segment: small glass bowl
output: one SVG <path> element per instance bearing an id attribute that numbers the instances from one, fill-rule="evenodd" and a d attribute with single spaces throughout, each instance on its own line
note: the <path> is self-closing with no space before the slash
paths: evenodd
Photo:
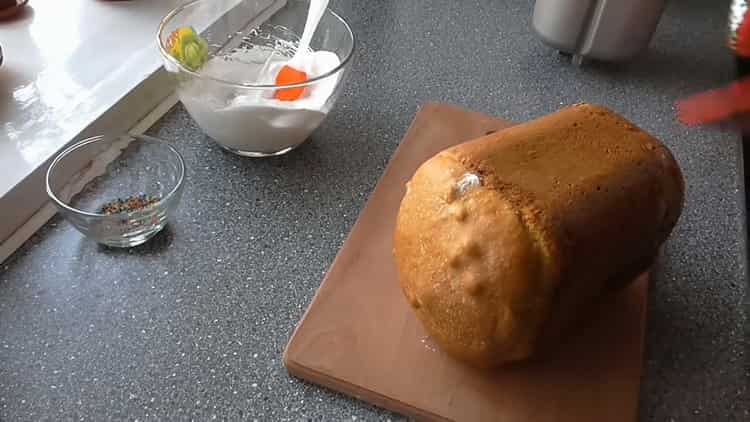
<path id="1" fill-rule="evenodd" d="M 158 43 L 165 69 L 176 77 L 178 84 L 176 91 L 185 108 L 202 131 L 224 148 L 236 154 L 251 157 L 263 157 L 283 154 L 301 145 L 322 122 L 333 107 L 341 93 L 355 47 L 354 35 L 344 19 L 329 9 L 324 12 L 310 44 L 312 51 L 329 51 L 337 56 L 339 64 L 321 75 L 301 83 L 278 85 L 246 80 L 248 74 L 253 74 L 266 66 L 272 58 L 280 63 L 292 58 L 298 45 L 299 37 L 303 32 L 310 4 L 309 0 L 196 0 L 179 7 L 169 13 L 162 21 L 158 30 Z M 208 62 L 196 70 L 189 69 L 169 53 L 170 35 L 179 28 L 191 27 L 206 40 L 208 47 Z M 301 88 L 310 92 L 327 92 L 316 99 L 314 107 L 291 110 L 286 106 L 259 106 L 252 101 L 243 104 L 243 99 L 263 98 L 270 99 L 282 87 L 286 89 Z M 213 58 L 231 61 L 220 72 L 211 66 Z M 229 58 L 241 53 L 241 58 Z"/>
<path id="2" fill-rule="evenodd" d="M 56 205 L 62 215 L 82 234 L 104 245 L 116 247 L 131 247 L 144 243 L 165 227 L 168 219 L 174 212 L 181 198 L 185 176 L 185 163 L 177 150 L 166 142 L 149 136 L 120 135 L 116 136 L 98 136 L 81 141 L 67 148 L 54 159 L 47 172 L 46 179 L 47 194 Z"/>

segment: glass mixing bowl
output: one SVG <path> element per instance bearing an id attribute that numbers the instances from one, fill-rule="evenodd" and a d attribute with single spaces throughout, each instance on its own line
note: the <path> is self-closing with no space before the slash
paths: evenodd
<path id="1" fill-rule="evenodd" d="M 327 51 L 334 55 L 329 67 L 320 67 L 318 75 L 300 83 L 277 85 L 273 79 L 258 79 L 257 74 L 268 75 L 269 64 L 281 64 L 292 58 L 297 49 L 299 38 L 303 31 L 310 2 L 305 0 L 198 0 L 177 8 L 163 19 L 158 31 L 158 43 L 167 70 L 176 76 L 178 82 L 177 93 L 187 111 L 204 132 L 227 150 L 243 156 L 260 157 L 284 154 L 303 143 L 325 118 L 339 97 L 355 46 L 354 36 L 348 24 L 340 16 L 328 9 L 323 14 L 310 46 L 313 52 Z M 179 28 L 191 28 L 207 42 L 196 47 L 203 59 L 196 63 L 177 59 L 170 53 L 171 37 Z M 281 89 L 301 88 L 307 97 L 299 101 L 276 101 L 273 96 Z"/>
<path id="2" fill-rule="evenodd" d="M 56 205 L 62 216 L 84 235 L 100 243 L 115 247 L 131 247 L 144 243 L 164 228 L 180 201 L 185 177 L 185 164 L 179 152 L 166 142 L 147 136 L 120 135 L 116 136 L 100 136 L 84 140 L 67 148 L 54 159 L 47 172 L 46 185 L 48 195 Z"/>

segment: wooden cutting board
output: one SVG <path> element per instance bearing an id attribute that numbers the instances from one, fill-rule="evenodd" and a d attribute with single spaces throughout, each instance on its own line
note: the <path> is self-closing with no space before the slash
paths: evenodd
<path id="1" fill-rule="evenodd" d="M 637 417 L 648 282 L 646 275 L 603 303 L 587 326 L 561 346 L 561 350 L 545 360 L 488 372 L 475 370 L 451 359 L 431 343 L 402 295 L 391 254 L 393 229 L 405 183 L 421 163 L 442 149 L 508 126 L 508 122 L 443 104 L 426 104 L 419 112 L 390 162 L 286 348 L 283 361 L 291 374 L 391 410 L 424 420 L 570 422 L 597 421 L 635 421 Z"/>

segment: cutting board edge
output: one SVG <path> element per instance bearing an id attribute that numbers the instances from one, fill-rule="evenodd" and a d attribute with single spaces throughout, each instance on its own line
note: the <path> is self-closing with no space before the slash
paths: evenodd
<path id="1" fill-rule="evenodd" d="M 283 363 L 289 374 L 297 378 L 308 381 L 332 391 L 338 392 L 367 404 L 373 405 L 420 421 L 439 422 L 451 422 L 452 420 L 410 405 L 377 392 L 359 386 L 345 380 L 327 375 L 325 373 L 314 370 L 297 361 L 291 357 L 287 348 L 283 355 Z"/>

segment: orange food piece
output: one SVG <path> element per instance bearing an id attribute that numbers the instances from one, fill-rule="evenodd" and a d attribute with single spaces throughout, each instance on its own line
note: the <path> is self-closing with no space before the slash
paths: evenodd
<path id="1" fill-rule="evenodd" d="M 286 65 L 281 68 L 281 69 L 277 75 L 275 83 L 278 85 L 283 85 L 288 84 L 299 83 L 307 81 L 307 74 L 303 72 Z M 293 101 L 301 98 L 304 92 L 305 87 L 297 87 L 293 88 L 286 88 L 277 90 L 274 95 L 276 99 L 283 101 Z"/>

